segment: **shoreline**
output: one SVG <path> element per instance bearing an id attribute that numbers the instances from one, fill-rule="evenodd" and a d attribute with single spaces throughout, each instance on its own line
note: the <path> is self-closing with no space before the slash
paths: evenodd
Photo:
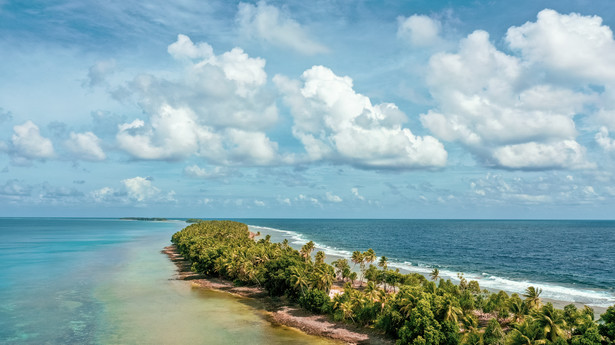
<path id="1" fill-rule="evenodd" d="M 260 239 L 268 235 L 272 236 L 271 242 L 280 242 L 284 239 L 290 239 L 296 236 L 288 233 L 297 233 L 290 230 L 277 229 L 254 225 L 248 225 L 250 233 L 253 234 L 257 231 L 261 232 Z M 542 297 L 541 300 L 552 303 L 557 309 L 563 309 L 565 305 L 572 304 L 581 308 L 587 304 L 580 302 Z M 342 258 L 350 260 L 350 257 L 339 253 L 335 253 L 327 252 L 331 250 L 331 247 L 317 245 L 315 251 L 322 250 L 326 252 L 326 256 L 325 261 L 330 264 L 334 260 Z M 481 280 L 477 280 L 481 284 L 481 289 L 485 289 L 492 293 L 497 293 L 503 291 L 510 295 L 515 292 L 520 295 L 524 292 L 516 291 L 511 289 L 484 287 Z M 418 273 L 430 280 L 429 272 L 425 272 L 417 270 L 411 270 L 398 266 L 394 262 L 388 266 L 399 268 L 401 273 Z M 595 318 L 599 318 L 606 311 L 608 307 L 603 306 L 589 305 L 594 311 Z M 302 246 L 291 241 L 290 244 L 292 248 L 299 250 Z M 454 276 L 446 277 L 456 284 L 459 282 Z M 355 265 L 352 270 L 360 274 L 359 268 Z M 471 277 L 465 277 L 469 280 L 476 280 Z"/>
<path id="2" fill-rule="evenodd" d="M 190 270 L 190 263 L 179 254 L 175 245 L 171 245 L 164 248 L 161 253 L 166 254 L 177 267 L 177 274 L 175 279 L 188 281 L 195 287 L 226 292 L 242 298 L 250 298 L 262 303 L 264 311 L 269 322 L 297 329 L 305 333 L 351 344 L 393 345 L 395 341 L 374 330 L 331 320 L 327 315 L 315 314 L 289 303 L 283 298 L 271 298 L 263 288 L 248 286 L 236 286 L 230 281 L 218 278 L 214 278 L 195 273 Z"/>

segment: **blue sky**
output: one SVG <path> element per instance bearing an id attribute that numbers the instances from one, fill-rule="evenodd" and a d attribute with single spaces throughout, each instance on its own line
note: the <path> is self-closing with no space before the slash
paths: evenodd
<path id="1" fill-rule="evenodd" d="M 615 10 L 607 1 L 570 0 L 566 1 L 206 1 L 0 1 L 0 216 L 314 217 L 381 218 L 613 218 L 615 190 Z"/>

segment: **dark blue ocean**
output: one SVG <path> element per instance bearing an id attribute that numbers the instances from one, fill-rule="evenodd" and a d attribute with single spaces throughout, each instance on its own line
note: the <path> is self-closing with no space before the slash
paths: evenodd
<path id="1" fill-rule="evenodd" d="M 437 267 L 443 277 L 456 280 L 457 273 L 463 273 L 466 278 L 479 281 L 482 288 L 521 293 L 530 285 L 543 288 L 542 297 L 567 302 L 575 302 L 604 307 L 615 304 L 615 221 L 554 220 L 356 220 L 240 219 L 257 230 L 274 231 L 298 245 L 312 240 L 329 255 L 349 256 L 353 250 L 374 249 L 378 256 L 387 256 L 394 266 L 403 270 L 427 274 Z"/>

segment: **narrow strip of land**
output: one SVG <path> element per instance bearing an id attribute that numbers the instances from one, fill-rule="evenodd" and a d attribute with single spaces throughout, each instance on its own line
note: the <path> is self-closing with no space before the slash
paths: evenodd
<path id="1" fill-rule="evenodd" d="M 312 335 L 322 336 L 351 344 L 393 345 L 393 341 L 370 329 L 357 327 L 346 323 L 333 321 L 326 315 L 320 315 L 309 312 L 297 306 L 291 305 L 283 298 L 271 298 L 264 289 L 257 287 L 248 287 L 236 286 L 230 281 L 218 278 L 214 278 L 195 273 L 190 270 L 191 263 L 180 255 L 175 244 L 161 250 L 176 264 L 178 270 L 176 279 L 190 281 L 194 286 L 228 292 L 241 297 L 258 299 L 263 305 L 271 322 L 295 328 Z"/>

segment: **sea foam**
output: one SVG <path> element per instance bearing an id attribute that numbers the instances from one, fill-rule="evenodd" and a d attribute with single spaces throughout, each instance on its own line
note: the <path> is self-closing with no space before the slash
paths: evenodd
<path id="1" fill-rule="evenodd" d="M 594 307 L 605 308 L 615 304 L 615 291 L 594 289 L 579 288 L 537 281 L 519 280 L 498 276 L 484 272 L 462 272 L 465 279 L 478 281 L 481 287 L 493 291 L 498 291 L 502 290 L 508 293 L 523 294 L 531 286 L 542 289 L 541 297 L 555 301 L 579 303 Z M 398 258 L 389 258 L 389 268 L 399 268 L 401 273 L 418 273 L 428 277 L 434 268 L 438 268 L 440 272 L 440 277 L 459 283 L 458 272 L 447 270 L 446 267 L 416 263 Z M 248 225 L 252 232 L 260 231 L 266 233 L 275 233 L 288 240 L 291 245 L 298 249 L 310 240 L 303 234 L 293 231 L 253 225 Z M 322 250 L 327 255 L 350 259 L 352 252 L 345 249 L 329 246 L 325 244 L 314 242 L 317 250 Z"/>

